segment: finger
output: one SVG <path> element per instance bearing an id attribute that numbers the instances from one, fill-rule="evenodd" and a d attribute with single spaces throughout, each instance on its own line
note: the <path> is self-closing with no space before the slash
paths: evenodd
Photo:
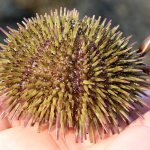
<path id="1" fill-rule="evenodd" d="M 149 143 L 150 135 L 150 127 L 141 126 L 137 126 L 135 127 L 129 128 L 123 132 L 109 145 L 104 149 L 107 150 L 149 150 L 150 148 L 150 141 Z"/>
<path id="2" fill-rule="evenodd" d="M 52 140 L 51 136 L 44 132 L 40 133 L 40 134 L 34 131 L 30 128 L 14 127 L 16 128 L 13 128 L 0 132 L 0 149 L 18 150 L 52 150 L 59 150 L 58 146 L 57 145 L 53 139 Z"/>
<path id="3" fill-rule="evenodd" d="M 139 51 L 143 56 L 148 52 L 150 51 L 150 36 L 148 36 L 143 42 L 140 47 L 139 50 Z"/>
<path id="4" fill-rule="evenodd" d="M 10 128 L 11 128 L 11 124 L 9 122 L 7 117 L 3 119 L 0 118 L 0 131 Z M 0 97 L 0 115 L 3 111 L 3 105 L 2 104 L 5 99 L 7 99 L 6 94 L 2 94 Z"/>
<path id="5" fill-rule="evenodd" d="M 121 149 L 124 150 L 122 148 L 130 150 L 130 149 L 132 150 L 134 149 L 139 150 L 143 149 L 145 150 L 149 150 L 150 148 L 149 140 L 148 140 L 150 137 L 150 111 L 149 111 L 143 115 L 143 118 L 139 118 L 136 120 L 131 124 L 121 133 L 118 136 L 115 140 L 113 140 L 111 144 L 110 143 L 106 150 L 117 150 Z M 144 149 L 137 145 L 139 142 L 141 146 L 142 145 L 146 148 Z M 143 140 L 144 138 L 144 142 L 143 144 Z M 142 141 L 142 144 L 141 143 Z"/>
<path id="6" fill-rule="evenodd" d="M 9 115 L 3 119 L 0 119 L 0 130 L 2 130 L 12 127 L 19 126 L 20 125 L 20 121 L 16 120 L 13 120 L 13 121 L 9 119 Z M 5 107 L 4 104 L 5 106 L 4 102 L 5 104 L 5 100 L 6 102 L 9 97 L 5 94 L 8 94 L 6 92 L 8 91 L 5 91 L 3 95 L 2 93 L 0 96 L 0 116 L 2 116 L 3 111 Z"/>
<path id="7" fill-rule="evenodd" d="M 4 120 L 0 120 L 0 131 L 10 128 L 11 128 L 11 126 L 8 121 L 7 119 L 2 119 Z"/>
<path id="8" fill-rule="evenodd" d="M 0 131 L 10 128 L 11 126 L 7 118 L 3 119 L 1 119 L 0 122 Z M 2 108 L 0 108 L 0 115 L 2 111 Z"/>

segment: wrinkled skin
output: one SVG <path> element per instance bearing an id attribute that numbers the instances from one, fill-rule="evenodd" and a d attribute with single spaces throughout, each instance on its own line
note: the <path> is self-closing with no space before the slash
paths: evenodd
<path id="1" fill-rule="evenodd" d="M 75 143 L 74 135 L 73 131 L 69 131 L 67 134 L 65 139 L 60 135 L 59 141 L 58 139 L 57 141 L 55 134 L 55 130 L 52 130 L 49 135 L 46 127 L 43 127 L 39 130 L 42 132 L 38 133 L 37 131 L 37 127 L 28 127 L 24 128 L 23 126 L 23 122 L 21 121 L 12 121 L 12 122 L 7 118 L 4 119 L 0 121 L 0 150 L 150 150 L 150 112 L 148 108 L 142 108 L 141 111 L 143 114 L 144 118 L 139 118 L 134 121 L 119 134 L 114 135 L 110 137 L 109 138 L 106 134 L 103 140 L 99 141 L 98 143 L 94 144 L 91 143 L 87 140 L 82 143 Z M 143 97 L 143 99 L 150 107 L 150 97 Z M 0 101 L 5 98 L 3 97 L 5 96 L 0 96 Z M 150 90 L 148 93 L 149 93 L 150 96 Z M 2 107 L 1 109 L 0 111 L 2 111 Z"/>

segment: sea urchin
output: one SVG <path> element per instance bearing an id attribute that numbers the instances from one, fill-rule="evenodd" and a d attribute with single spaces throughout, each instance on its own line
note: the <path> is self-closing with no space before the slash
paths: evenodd
<path id="1" fill-rule="evenodd" d="M 144 66 L 141 55 L 137 51 L 132 48 L 132 44 L 128 44 L 129 38 L 122 37 L 122 33 L 117 31 L 118 26 L 111 28 L 111 22 L 106 20 L 101 21 L 100 17 L 97 19 L 85 16 L 83 19 L 79 19 L 79 14 L 75 9 L 71 11 L 64 9 L 60 9 L 60 12 L 56 11 L 47 14 L 34 17 L 30 19 L 23 19 L 22 24 L 18 24 L 18 30 L 12 29 L 8 27 L 9 33 L 2 31 L 8 36 L 5 40 L 6 44 L 0 44 L 1 49 L 0 56 L 0 88 L 2 93 L 6 92 L 9 97 L 5 102 L 5 109 L 2 115 L 4 117 L 11 113 L 11 118 L 24 119 L 27 124 L 30 120 L 33 126 L 36 122 L 40 125 L 44 124 L 48 124 L 50 128 L 55 126 L 57 135 L 58 136 L 60 128 L 63 134 L 67 129 L 72 128 L 75 130 L 77 141 L 85 139 L 87 132 L 90 136 L 91 141 L 93 141 L 97 132 L 101 135 L 101 128 L 107 133 L 114 133 L 119 132 L 119 126 L 121 121 L 128 123 L 131 121 L 129 114 L 131 111 L 139 115 L 138 106 L 144 104 L 140 99 L 140 95 L 143 94 L 143 87 L 147 86 L 146 80 L 146 75 L 141 68 Z"/>

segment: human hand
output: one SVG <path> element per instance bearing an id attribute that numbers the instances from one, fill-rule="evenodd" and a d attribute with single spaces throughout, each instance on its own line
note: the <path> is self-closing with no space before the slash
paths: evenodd
<path id="1" fill-rule="evenodd" d="M 106 134 L 103 140 L 99 140 L 96 144 L 90 143 L 89 139 L 87 140 L 82 143 L 75 143 L 74 135 L 73 131 L 69 131 L 66 135 L 65 139 L 60 135 L 59 139 L 58 140 L 56 139 L 55 130 L 52 130 L 49 135 L 47 129 L 48 128 L 44 127 L 40 128 L 40 133 L 36 133 L 37 127 L 25 127 L 27 128 L 22 127 L 22 121 L 14 121 L 10 122 L 8 118 L 4 119 L 0 121 L 0 150 L 54 150 L 121 150 L 150 150 L 150 141 L 149 143 L 150 135 L 150 111 L 147 110 L 149 109 L 144 108 L 140 111 L 145 114 L 143 114 L 143 118 L 139 118 L 123 130 L 120 134 L 116 134 L 110 137 L 109 138 Z M 150 97 L 143 97 L 143 100 L 150 105 Z M 2 100 L 5 97 L 1 97 Z M 148 93 L 150 96 L 150 91 Z"/>

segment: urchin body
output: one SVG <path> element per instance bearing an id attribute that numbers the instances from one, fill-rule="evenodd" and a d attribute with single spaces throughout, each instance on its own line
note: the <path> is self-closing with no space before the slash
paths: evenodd
<path id="1" fill-rule="evenodd" d="M 22 21 L 23 25 L 18 24 L 19 30 L 9 29 L 11 31 L 7 33 L 6 44 L 0 44 L 2 50 L 0 54 L 1 59 L 0 62 L 1 67 L 0 72 L 0 87 L 2 92 L 6 89 L 9 98 L 5 103 L 6 109 L 3 115 L 6 116 L 10 113 L 12 118 L 23 119 L 27 122 L 31 121 L 33 125 L 37 122 L 40 125 L 47 123 L 50 128 L 56 126 L 57 136 L 60 128 L 63 133 L 69 128 L 73 128 L 76 133 L 76 139 L 82 139 L 86 138 L 86 134 L 89 133 L 91 141 L 93 141 L 96 133 L 102 129 L 108 133 L 115 133 L 119 131 L 120 120 L 126 123 L 130 122 L 129 114 L 132 110 L 135 114 L 139 114 L 138 109 L 138 105 L 143 105 L 139 95 L 143 93 L 143 87 L 146 87 L 145 76 L 141 67 L 144 65 L 140 56 L 132 47 L 133 46 L 128 44 L 129 38 L 122 37 L 122 33 L 117 30 L 118 26 L 111 29 L 111 22 L 106 23 L 106 20 L 102 21 L 100 19 L 85 17 L 80 21 L 78 12 L 76 10 L 68 11 L 61 9 L 59 14 L 57 10 L 49 15 L 40 16 Z"/>

